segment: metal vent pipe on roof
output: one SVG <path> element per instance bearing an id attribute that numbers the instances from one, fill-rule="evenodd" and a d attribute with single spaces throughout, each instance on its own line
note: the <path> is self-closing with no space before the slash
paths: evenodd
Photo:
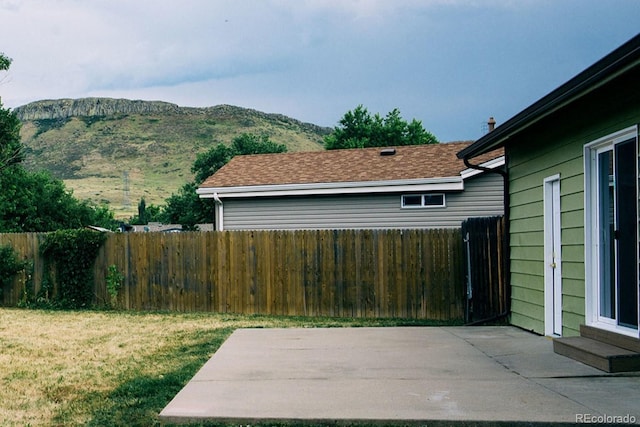
<path id="1" fill-rule="evenodd" d="M 490 117 L 487 123 L 488 127 L 488 132 L 492 132 L 495 128 L 496 122 L 494 118 L 495 117 Z"/>
<path id="2" fill-rule="evenodd" d="M 396 154 L 396 149 L 394 148 L 385 148 L 380 151 L 380 156 L 391 156 Z"/>

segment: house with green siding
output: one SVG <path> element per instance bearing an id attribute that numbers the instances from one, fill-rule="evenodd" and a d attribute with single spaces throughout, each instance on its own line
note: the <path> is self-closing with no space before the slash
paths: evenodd
<path id="1" fill-rule="evenodd" d="M 505 190 L 509 245 L 509 275 L 511 294 L 511 323 L 534 332 L 559 338 L 557 349 L 566 343 L 595 346 L 611 352 L 607 345 L 640 354 L 640 338 L 638 324 L 639 303 L 638 168 L 638 126 L 640 122 L 640 34 L 458 153 L 458 157 L 473 166 L 475 157 L 500 147 L 505 149 L 508 184 Z"/>

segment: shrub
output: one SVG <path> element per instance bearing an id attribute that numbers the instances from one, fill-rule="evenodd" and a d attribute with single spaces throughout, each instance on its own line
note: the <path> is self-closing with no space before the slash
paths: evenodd
<path id="1" fill-rule="evenodd" d="M 93 265 L 100 249 L 106 238 L 106 234 L 84 229 L 77 230 L 61 230 L 47 234 L 41 248 L 46 266 L 55 265 L 58 288 L 54 303 L 64 308 L 90 308 L 93 296 L 92 288 L 93 282 Z"/>

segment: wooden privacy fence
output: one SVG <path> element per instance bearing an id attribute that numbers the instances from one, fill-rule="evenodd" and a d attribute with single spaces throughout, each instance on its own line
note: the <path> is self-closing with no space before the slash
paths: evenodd
<path id="1" fill-rule="evenodd" d="M 290 231 L 243 231 L 164 233 L 110 233 L 94 265 L 95 303 L 102 304 L 109 300 L 106 285 L 108 267 L 114 265 L 124 277 L 123 286 L 118 295 L 118 306 L 125 309 L 142 310 L 206 311 L 238 313 L 381 318 L 394 317 L 449 320 L 462 318 L 464 314 L 464 254 L 460 229 L 435 230 L 312 230 Z M 22 257 L 33 260 L 33 282 L 36 293 L 41 285 L 43 263 L 38 251 L 42 234 L 2 234 L 0 238 L 0 245 L 11 244 Z M 16 305 L 23 291 L 26 277 L 17 277 L 11 289 L 3 290 L 4 305 Z"/>
<path id="2" fill-rule="evenodd" d="M 462 234 L 465 244 L 466 265 L 465 274 L 465 280 L 467 284 L 467 300 L 465 312 L 465 322 L 477 322 L 489 319 L 505 314 L 509 308 L 509 299 L 506 268 L 507 268 L 505 230 L 505 219 L 502 215 L 497 217 L 469 218 L 462 223 Z"/>

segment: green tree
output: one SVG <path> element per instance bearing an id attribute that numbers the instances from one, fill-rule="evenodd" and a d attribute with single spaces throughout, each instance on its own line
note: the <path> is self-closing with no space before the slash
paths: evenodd
<path id="1" fill-rule="evenodd" d="M 8 58 L 4 53 L 0 52 L 0 71 L 8 70 L 11 64 L 12 60 L 13 59 Z"/>
<path id="2" fill-rule="evenodd" d="M 245 133 L 237 137 L 232 141 L 231 148 L 233 155 L 267 154 L 274 153 L 283 153 L 287 151 L 286 145 L 272 142 L 267 135 L 259 136 Z"/>
<path id="3" fill-rule="evenodd" d="M 434 135 L 424 129 L 421 122 L 414 118 L 410 123 L 402 118 L 400 112 L 397 108 L 388 113 L 384 118 L 377 114 L 372 116 L 365 107 L 359 105 L 353 111 L 349 111 L 339 120 L 339 125 L 335 127 L 332 133 L 325 138 L 325 148 L 329 150 L 334 149 L 378 147 L 428 144 L 439 143 Z"/>
<path id="4" fill-rule="evenodd" d="M 114 228 L 116 223 L 111 212 L 105 207 L 96 207 L 74 198 L 72 193 L 66 189 L 63 182 L 53 178 L 46 172 L 27 172 L 21 164 L 23 157 L 23 147 L 20 137 L 20 121 L 14 113 L 0 105 L 0 189 L 0 232 L 51 231 L 62 228 L 76 228 L 88 225 L 97 225 L 107 228 Z M 0 70 L 7 70 L 11 63 L 10 59 L 0 52 Z"/>
<path id="5" fill-rule="evenodd" d="M 71 192 L 66 189 L 63 182 L 53 178 L 46 172 L 29 172 L 18 165 L 0 174 L 0 186 L 3 190 L 0 194 L 0 232 L 42 232 L 60 229 L 70 229 L 93 225 L 114 229 L 117 224 L 111 211 L 105 207 L 96 207 L 87 202 L 76 199 Z"/>
<path id="6" fill-rule="evenodd" d="M 231 160 L 236 155 L 262 154 L 275 153 L 282 153 L 287 151 L 286 145 L 272 142 L 267 135 L 257 136 L 257 135 L 245 133 L 235 138 L 234 138 L 230 146 L 220 143 L 206 152 L 198 155 L 191 169 L 195 176 L 195 183 L 200 184 Z"/>
<path id="7" fill-rule="evenodd" d="M 3 108 L 3 106 L 0 102 L 0 172 L 8 168 L 21 162 L 23 158 L 23 148 L 20 137 L 20 131 L 21 125 L 18 117 L 8 109 Z"/>
<path id="8" fill-rule="evenodd" d="M 151 222 L 157 221 L 158 222 L 164 222 L 164 215 L 160 206 L 152 205 L 147 205 L 145 200 L 143 196 L 140 201 L 138 205 L 138 214 L 130 219 L 130 224 L 141 225 L 145 225 Z"/>
<path id="9" fill-rule="evenodd" d="M 170 223 L 181 224 L 185 230 L 195 230 L 198 223 L 206 223 L 212 221 L 214 213 L 214 205 L 206 202 L 199 198 L 196 192 L 198 185 L 193 181 L 182 186 L 177 194 L 172 194 L 166 201 L 163 214 L 166 223 Z"/>
<path id="10" fill-rule="evenodd" d="M 245 133 L 233 139 L 231 145 L 218 144 L 206 152 L 198 155 L 191 169 L 195 176 L 194 181 L 184 185 L 177 194 L 173 194 L 167 199 L 163 212 L 163 222 L 182 224 L 184 228 L 190 230 L 195 228 L 196 224 L 211 222 L 214 214 L 214 206 L 212 202 L 200 199 L 196 192 L 198 186 L 237 155 L 280 153 L 287 151 L 286 145 L 272 142 L 267 135 L 259 136 Z"/>
<path id="11" fill-rule="evenodd" d="M 20 130 L 20 123 L 17 117 L 8 110 L 3 108 L 1 101 L 0 104 L 0 171 L 14 164 L 19 163 L 22 159 L 22 147 L 19 134 Z M 11 64 L 12 60 L 3 53 L 0 52 L 0 71 L 8 70 Z"/>
<path id="12" fill-rule="evenodd" d="M 199 184 L 205 181 L 210 176 L 227 163 L 233 156 L 233 152 L 232 148 L 220 143 L 206 152 L 197 155 L 197 157 L 190 171 L 195 174 L 195 182 Z"/>

